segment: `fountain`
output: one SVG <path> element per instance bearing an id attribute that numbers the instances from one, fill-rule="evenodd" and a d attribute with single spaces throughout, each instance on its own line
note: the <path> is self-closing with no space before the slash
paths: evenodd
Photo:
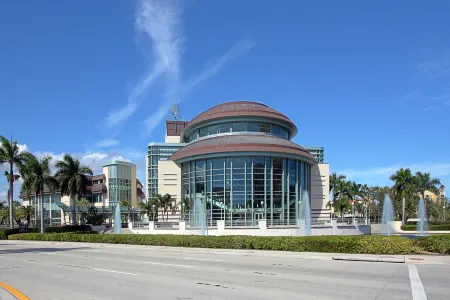
<path id="1" fill-rule="evenodd" d="M 386 224 L 386 231 L 385 235 L 390 236 L 391 234 L 391 223 L 394 219 L 394 210 L 392 202 L 390 197 L 389 194 L 385 194 L 384 204 L 383 205 L 382 224 Z"/>
<path id="2" fill-rule="evenodd" d="M 205 235 L 205 217 L 203 211 L 202 203 L 200 199 L 201 198 L 196 198 L 194 202 L 193 212 L 194 224 L 195 227 L 200 227 L 201 229 L 201 234 L 204 235 Z"/>
<path id="3" fill-rule="evenodd" d="M 426 210 L 424 200 L 423 198 L 420 198 L 419 203 L 418 217 L 419 219 L 417 223 L 417 231 L 418 231 L 420 236 L 422 236 L 424 235 L 424 231 L 427 231 L 427 221 Z"/>
<path id="4" fill-rule="evenodd" d="M 309 195 L 307 191 L 303 191 L 302 196 L 302 200 L 300 204 L 300 219 L 301 221 L 305 220 L 305 235 L 307 236 L 311 236 L 311 210 L 310 206 Z"/>
<path id="5" fill-rule="evenodd" d="M 116 234 L 120 234 L 121 232 L 121 224 L 122 226 L 121 217 L 121 209 L 119 204 L 117 204 L 115 208 L 114 219 L 114 233 Z"/>

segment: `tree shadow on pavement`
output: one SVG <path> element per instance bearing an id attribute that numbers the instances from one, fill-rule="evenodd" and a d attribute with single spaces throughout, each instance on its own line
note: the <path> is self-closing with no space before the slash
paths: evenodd
<path id="1" fill-rule="evenodd" d="M 28 253 L 57 252 L 61 252 L 74 250 L 85 249 L 92 249 L 89 247 L 73 247 L 69 248 L 26 248 L 6 249 L 0 249 L 0 255 L 7 254 L 13 254 Z"/>

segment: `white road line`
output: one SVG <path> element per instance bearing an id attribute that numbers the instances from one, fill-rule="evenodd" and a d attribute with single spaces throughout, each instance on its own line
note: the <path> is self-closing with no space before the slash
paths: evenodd
<path id="1" fill-rule="evenodd" d="M 121 274 L 128 275 L 136 276 L 139 274 L 133 273 L 125 272 L 110 270 L 94 268 L 89 268 L 92 270 L 106 272 Z"/>
<path id="2" fill-rule="evenodd" d="M 148 262 L 144 261 L 143 263 L 145 264 L 158 265 L 166 266 L 179 267 L 191 268 L 193 266 L 186 265 L 170 264 L 166 263 L 152 262 Z"/>
<path id="3" fill-rule="evenodd" d="M 408 266 L 411 285 L 412 296 L 413 300 L 427 300 L 427 298 L 421 281 L 415 264 L 409 264 Z"/>
<path id="4" fill-rule="evenodd" d="M 205 258 L 192 258 L 186 257 L 182 259 L 189 260 L 193 260 L 204 261 L 219 262 L 223 262 L 224 260 L 209 259 Z"/>

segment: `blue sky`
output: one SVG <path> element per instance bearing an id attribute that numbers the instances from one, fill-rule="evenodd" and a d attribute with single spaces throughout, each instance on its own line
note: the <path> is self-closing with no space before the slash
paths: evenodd
<path id="1" fill-rule="evenodd" d="M 400 167 L 410 167 L 415 171 L 427 171 L 450 187 L 449 127 L 450 105 L 450 1 L 380 1 L 369 3 L 358 1 L 209 1 L 205 0 L 185 1 L 106 1 L 49 1 L 5 1 L 0 4 L 0 97 L 1 101 L 0 134 L 8 136 L 12 132 L 23 148 L 38 154 L 49 153 L 57 160 L 66 152 L 74 154 L 98 171 L 102 163 L 113 158 L 127 159 L 138 164 L 140 179 L 145 181 L 145 155 L 148 142 L 163 140 L 168 105 L 179 98 L 182 116 L 188 120 L 209 107 L 224 101 L 243 100 L 260 101 L 287 114 L 299 126 L 299 135 L 293 140 L 302 145 L 324 146 L 326 160 L 334 171 L 346 173 L 350 179 L 369 184 L 391 184 L 387 177 Z M 0 180 L 0 194 L 6 191 L 3 175 Z"/>

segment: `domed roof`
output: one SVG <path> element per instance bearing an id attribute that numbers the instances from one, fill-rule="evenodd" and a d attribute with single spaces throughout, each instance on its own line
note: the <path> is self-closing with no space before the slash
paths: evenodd
<path id="1" fill-rule="evenodd" d="M 303 158 L 315 164 L 315 159 L 306 149 L 295 143 L 289 140 L 265 134 L 251 133 L 246 134 L 230 134 L 204 138 L 187 145 L 174 153 L 168 160 L 178 161 L 187 160 L 192 157 L 203 155 L 223 153 L 228 155 L 234 152 L 265 152 L 291 155 Z"/>
<path id="2" fill-rule="evenodd" d="M 293 122 L 286 116 L 280 112 L 261 103 L 249 101 L 237 101 L 233 102 L 228 102 L 217 105 L 201 113 L 191 120 L 185 130 L 185 132 L 196 125 L 206 121 L 230 117 L 261 117 L 274 119 L 280 121 L 288 126 L 292 133 L 291 137 L 295 136 L 297 132 L 297 128 Z"/>

